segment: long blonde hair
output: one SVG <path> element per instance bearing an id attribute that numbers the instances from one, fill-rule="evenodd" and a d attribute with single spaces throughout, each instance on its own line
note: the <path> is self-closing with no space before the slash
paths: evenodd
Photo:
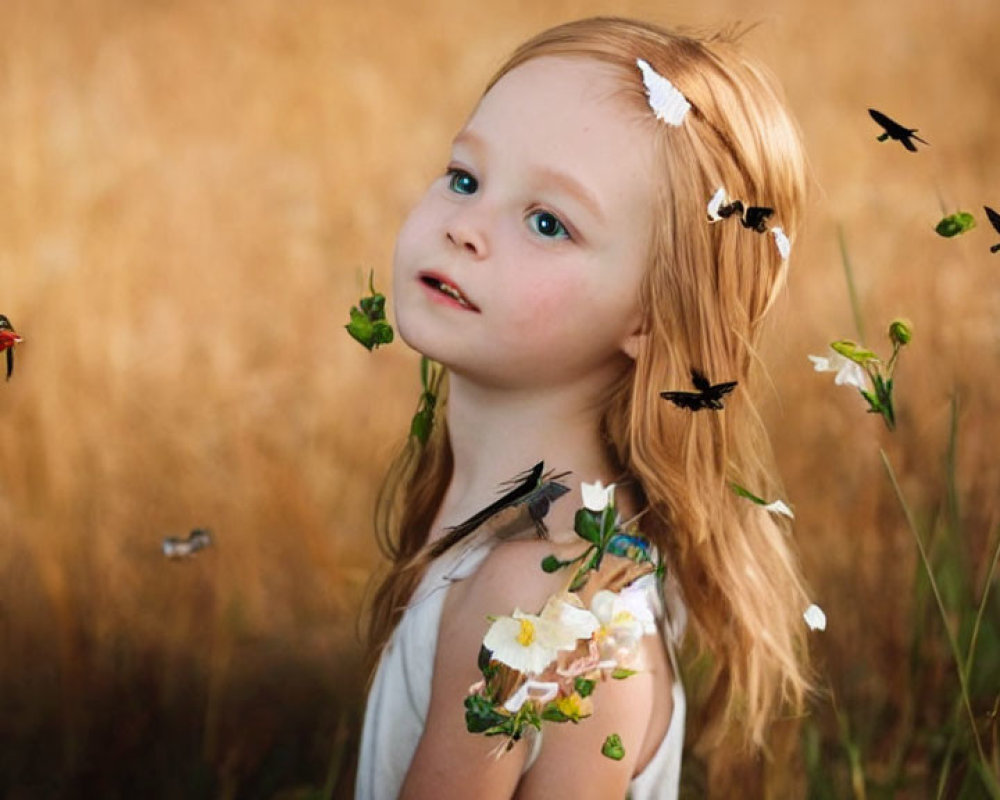
<path id="1" fill-rule="evenodd" d="M 573 22 L 545 31 L 519 47 L 491 80 L 486 89 L 523 62 L 543 56 L 587 57 L 615 65 L 621 76 L 623 98 L 646 112 L 656 145 L 660 173 L 648 268 L 640 290 L 646 332 L 634 362 L 603 409 L 602 429 L 610 454 L 640 486 L 648 505 L 642 530 L 668 557 L 682 588 L 696 642 L 713 655 L 708 704 L 714 713 L 705 737 L 709 742 L 736 728 L 748 743 L 762 745 L 769 721 L 785 704 L 800 705 L 809 687 L 802 613 L 808 601 L 788 531 L 767 512 L 731 491 L 733 481 L 763 497 L 773 498 L 781 491 L 773 472 L 767 435 L 751 399 L 761 322 L 784 282 L 786 266 L 771 235 L 747 229 L 734 219 L 709 225 L 705 205 L 719 187 L 745 204 L 774 208 L 769 224 L 780 226 L 793 241 L 805 195 L 805 166 L 798 133 L 772 80 L 723 36 L 703 38 L 675 34 L 649 24 L 617 18 L 596 18 Z M 434 435 L 422 449 L 412 439 L 390 473 L 379 499 L 375 523 L 393 566 L 376 593 L 369 627 L 371 656 L 377 658 L 430 558 L 425 544 L 433 518 L 451 478 L 452 457 L 440 404 Z M 650 111 L 635 59 L 642 58 L 681 91 L 693 108 L 677 128 L 658 122 Z M 724 411 L 692 413 L 675 407 L 660 397 L 660 390 L 689 387 L 693 367 L 715 382 L 737 380 L 740 386 L 727 398 Z"/>

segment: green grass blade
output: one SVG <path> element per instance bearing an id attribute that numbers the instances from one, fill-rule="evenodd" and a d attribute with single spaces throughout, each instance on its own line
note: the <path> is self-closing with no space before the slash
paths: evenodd
<path id="1" fill-rule="evenodd" d="M 979 606 L 971 634 L 965 668 L 967 677 L 971 675 L 979 632 L 985 611 L 994 573 L 1000 560 L 1000 536 L 998 536 L 996 546 L 990 563 L 990 567 L 985 577 Z"/>
<path id="2" fill-rule="evenodd" d="M 848 289 L 849 298 L 859 342 L 866 343 L 863 321 L 855 283 L 853 269 L 846 242 L 846 238 L 842 226 L 838 226 L 838 237 L 840 248 L 842 264 Z"/>
<path id="3" fill-rule="evenodd" d="M 965 662 L 960 653 L 957 641 L 948 621 L 948 617 L 931 564 L 908 504 L 902 492 L 891 464 L 884 450 L 880 447 L 879 452 L 911 532 L 917 544 L 918 550 L 934 595 L 955 663 L 956 670 L 958 674 L 962 698 L 969 720 L 979 759 L 984 768 L 987 762 L 979 735 L 974 714 L 972 710 L 966 677 Z"/>

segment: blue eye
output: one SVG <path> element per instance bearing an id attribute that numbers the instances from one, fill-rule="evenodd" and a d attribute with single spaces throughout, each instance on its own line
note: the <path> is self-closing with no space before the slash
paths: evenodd
<path id="1" fill-rule="evenodd" d="M 529 223 L 534 230 L 540 235 L 547 238 L 558 239 L 571 239 L 570 234 L 561 221 L 549 211 L 538 211 L 533 213 L 529 217 Z"/>
<path id="2" fill-rule="evenodd" d="M 478 181 L 469 173 L 457 168 L 450 168 L 446 171 L 449 178 L 448 186 L 449 190 L 459 194 L 468 195 L 474 194 L 478 188 Z"/>

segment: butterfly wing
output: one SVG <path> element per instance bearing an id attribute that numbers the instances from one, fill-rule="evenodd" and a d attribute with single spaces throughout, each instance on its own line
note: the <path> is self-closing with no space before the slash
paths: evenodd
<path id="1" fill-rule="evenodd" d="M 696 389 L 703 393 L 710 388 L 710 381 L 706 378 L 704 374 L 695 369 L 691 369 L 691 380 Z"/>
<path id="2" fill-rule="evenodd" d="M 766 229 L 766 221 L 773 213 L 773 208 L 752 206 L 747 208 L 743 222 L 744 226 L 760 233 L 764 233 Z"/>
<path id="3" fill-rule="evenodd" d="M 722 398 L 733 390 L 737 385 L 738 381 L 731 381 L 713 385 L 705 392 L 707 404 L 712 408 L 718 410 L 723 410 Z"/>
<path id="4" fill-rule="evenodd" d="M 1000 213 L 999 213 L 990 207 L 984 205 L 984 210 L 990 223 L 997 232 L 1000 233 Z"/>
<path id="5" fill-rule="evenodd" d="M 695 411 L 704 408 L 704 395 L 700 392 L 668 391 L 662 391 L 661 396 L 680 408 Z"/>
<path id="6" fill-rule="evenodd" d="M 742 202 L 738 200 L 734 200 L 733 202 L 720 206 L 717 211 L 718 216 L 723 219 L 727 218 L 735 214 L 742 214 L 744 210 Z"/>

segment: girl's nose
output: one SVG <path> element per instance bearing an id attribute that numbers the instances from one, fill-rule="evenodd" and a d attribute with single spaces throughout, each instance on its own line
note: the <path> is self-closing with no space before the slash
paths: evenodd
<path id="1" fill-rule="evenodd" d="M 478 259 L 484 258 L 487 254 L 487 247 L 486 238 L 482 229 L 466 216 L 452 219 L 446 230 L 446 237 L 451 244 L 464 250 L 469 254 Z"/>

